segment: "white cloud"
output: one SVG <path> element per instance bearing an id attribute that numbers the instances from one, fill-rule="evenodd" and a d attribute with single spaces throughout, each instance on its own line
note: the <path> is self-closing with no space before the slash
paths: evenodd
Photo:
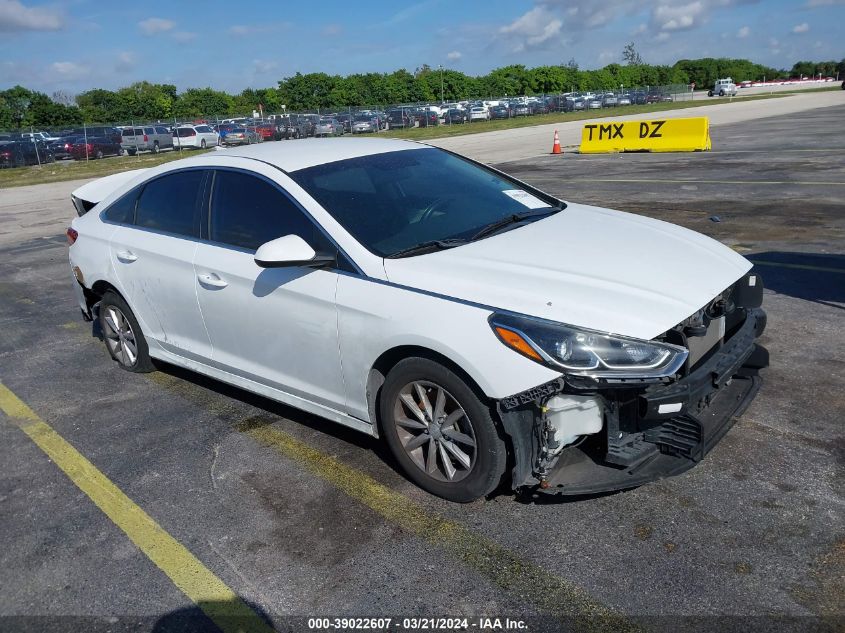
<path id="1" fill-rule="evenodd" d="M 0 0 L 0 32 L 47 31 L 53 31 L 61 29 L 64 25 L 64 20 L 61 14 L 55 10 L 41 7 L 27 7 L 18 0 Z"/>
<path id="2" fill-rule="evenodd" d="M 737 37 L 742 39 L 743 38 L 747 38 L 750 33 L 750 28 L 747 26 L 742 26 L 737 32 Z"/>
<path id="3" fill-rule="evenodd" d="M 322 35 L 328 37 L 332 37 L 337 36 L 343 33 L 344 29 L 342 25 L 335 23 L 324 25 L 321 31 Z"/>
<path id="4" fill-rule="evenodd" d="M 657 6 L 652 15 L 653 24 L 656 24 L 661 31 L 667 31 L 688 30 L 696 26 L 698 26 L 705 10 L 705 6 L 701 0 L 696 1 L 680 5 L 671 5 L 667 4 Z"/>
<path id="5" fill-rule="evenodd" d="M 804 6 L 810 9 L 828 6 L 841 5 L 845 5 L 845 0 L 808 0 Z"/>
<path id="6" fill-rule="evenodd" d="M 49 67 L 50 71 L 65 80 L 77 80 L 85 77 L 89 75 L 90 69 L 88 66 L 74 62 L 69 61 L 53 62 Z"/>
<path id="7" fill-rule="evenodd" d="M 447 54 L 447 59 L 451 61 L 457 61 L 461 59 L 462 55 L 462 53 L 458 51 L 452 51 L 448 53 Z"/>
<path id="8" fill-rule="evenodd" d="M 653 39 L 657 42 L 663 42 L 669 39 L 670 35 L 668 32 L 663 31 L 663 32 L 658 33 Z"/>
<path id="9" fill-rule="evenodd" d="M 135 68 L 136 62 L 136 57 L 134 53 L 129 51 L 123 51 L 118 54 L 115 66 L 115 71 L 120 72 L 127 72 Z"/>
<path id="10" fill-rule="evenodd" d="M 810 28 L 808 23 L 804 22 L 793 27 L 792 32 L 796 34 L 802 34 L 808 32 Z"/>
<path id="11" fill-rule="evenodd" d="M 174 41 L 181 43 L 185 43 L 193 41 L 197 38 L 198 34 L 194 32 L 182 31 L 173 32 L 171 36 Z"/>
<path id="12" fill-rule="evenodd" d="M 540 46 L 560 34 L 563 21 L 557 18 L 544 6 L 538 6 L 523 15 L 510 24 L 500 28 L 499 33 L 508 36 L 513 36 L 518 40 L 513 50 L 517 52 L 527 49 Z"/>
<path id="13" fill-rule="evenodd" d="M 138 25 L 143 34 L 150 36 L 170 31 L 176 26 L 174 21 L 155 17 L 151 17 L 138 23 Z"/>
<path id="14" fill-rule="evenodd" d="M 252 63 L 255 73 L 261 74 L 268 73 L 278 68 L 278 64 L 276 61 L 270 60 L 254 59 Z"/>

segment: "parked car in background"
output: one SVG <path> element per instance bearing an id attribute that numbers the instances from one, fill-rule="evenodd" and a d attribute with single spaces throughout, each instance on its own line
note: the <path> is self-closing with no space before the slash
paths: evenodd
<path id="1" fill-rule="evenodd" d="M 221 144 L 224 140 L 226 135 L 231 131 L 239 128 L 243 126 L 233 123 L 222 123 L 213 127 L 213 128 L 218 134 Z"/>
<path id="2" fill-rule="evenodd" d="M 586 101 L 586 109 L 601 109 L 603 106 L 603 102 L 601 98 L 596 96 L 591 98 Z"/>
<path id="3" fill-rule="evenodd" d="M 505 484 L 530 496 L 549 494 L 572 496 L 624 490 L 693 469 L 730 429 L 758 392 L 769 353 L 756 342 L 766 329 L 762 281 L 748 260 L 716 240 L 660 220 L 561 200 L 495 170 L 434 147 L 388 138 L 311 142 L 307 151 L 283 142 L 237 149 L 155 167 L 134 176 L 88 183 L 71 194 L 79 213 L 67 230 L 71 289 L 84 318 L 98 319 L 107 352 L 122 372 L 154 372 L 154 358 L 264 396 L 382 440 L 405 476 L 429 492 L 455 502 L 472 502 Z M 729 486 L 736 471 L 756 457 L 748 450 L 724 451 L 707 465 L 707 477 L 721 477 Z"/>
<path id="4" fill-rule="evenodd" d="M 414 111 L 414 118 L 418 127 L 431 127 L 438 126 L 440 123 L 439 112 L 429 109 L 421 108 Z"/>
<path id="5" fill-rule="evenodd" d="M 402 129 L 414 126 L 414 120 L 411 115 L 413 110 L 406 108 L 396 108 L 387 112 L 387 122 L 390 129 Z"/>
<path id="6" fill-rule="evenodd" d="M 469 114 L 469 122 L 480 121 L 485 121 L 489 120 L 489 113 L 486 107 L 479 106 L 475 106 L 470 109 Z"/>
<path id="7" fill-rule="evenodd" d="M 58 140 L 58 137 L 54 136 L 42 131 L 37 132 L 25 132 L 21 134 L 21 138 L 26 139 L 30 139 L 34 138 L 39 141 L 42 141 L 49 144 L 51 142 Z"/>
<path id="8" fill-rule="evenodd" d="M 632 105 L 632 99 L 630 93 L 622 93 L 618 98 L 618 105 L 623 106 Z"/>
<path id="9" fill-rule="evenodd" d="M 513 117 L 522 116 L 531 116 L 531 110 L 528 104 L 526 103 L 517 102 L 513 108 Z"/>
<path id="10" fill-rule="evenodd" d="M 297 115 L 301 118 L 299 119 L 304 122 L 306 126 L 306 136 L 314 136 L 316 131 L 317 126 L 321 117 L 317 114 L 312 114 L 310 113 L 308 114 Z"/>
<path id="11" fill-rule="evenodd" d="M 343 125 L 335 118 L 324 117 L 320 119 L 315 130 L 315 136 L 319 137 L 334 136 L 339 136 L 343 135 L 344 131 Z"/>
<path id="12" fill-rule="evenodd" d="M 283 138 L 286 139 L 298 139 L 308 137 L 309 123 L 298 115 L 293 114 L 286 117 L 278 124 L 282 130 Z"/>
<path id="13" fill-rule="evenodd" d="M 605 93 L 602 98 L 602 107 L 614 107 L 620 105 L 617 96 L 613 93 Z"/>
<path id="14" fill-rule="evenodd" d="M 241 145 L 247 145 L 262 142 L 263 138 L 253 127 L 247 126 L 235 126 L 229 130 L 225 136 L 220 138 L 220 143 L 226 146 Z"/>
<path id="15" fill-rule="evenodd" d="M 83 141 L 84 139 L 78 136 L 63 136 L 47 145 L 57 160 L 68 159 L 72 158 L 72 148 L 75 144 Z"/>
<path id="16" fill-rule="evenodd" d="M 123 151 L 120 142 L 115 141 L 113 137 L 95 136 L 79 137 L 76 142 L 71 148 L 71 156 L 76 160 L 86 160 L 99 159 L 109 156 L 116 156 L 121 155 Z"/>
<path id="17" fill-rule="evenodd" d="M 510 108 L 505 105 L 498 105 L 490 108 L 490 119 L 505 119 L 510 118 L 511 114 Z"/>
<path id="18" fill-rule="evenodd" d="M 165 126 L 160 125 L 156 126 L 132 127 L 123 128 L 121 134 L 121 146 L 124 151 L 133 156 L 138 152 L 149 151 L 153 153 L 157 153 L 163 149 L 173 149 L 173 138 L 171 133 Z"/>
<path id="19" fill-rule="evenodd" d="M 41 164 L 54 162 L 55 158 L 53 153 L 46 142 L 39 137 L 33 138 L 20 138 L 4 140 L 0 140 L 0 167 L 7 168 Z"/>
<path id="20" fill-rule="evenodd" d="M 465 110 L 454 108 L 446 111 L 444 118 L 444 123 L 449 124 L 463 124 L 468 121 L 468 116 Z"/>
<path id="21" fill-rule="evenodd" d="M 262 121 L 254 123 L 253 127 L 263 141 L 274 140 L 277 132 L 275 123 L 271 121 Z"/>
<path id="22" fill-rule="evenodd" d="M 345 133 L 352 133 L 352 124 L 354 120 L 355 115 L 350 112 L 343 112 L 338 114 L 335 118 L 343 125 Z"/>
<path id="23" fill-rule="evenodd" d="M 219 145 L 220 136 L 208 125 L 203 124 L 199 125 L 181 125 L 173 129 L 172 135 L 174 147 L 179 148 L 205 148 Z"/>
<path id="24" fill-rule="evenodd" d="M 355 117 L 352 126 L 352 134 L 369 133 L 373 133 L 379 131 L 378 119 L 371 115 L 359 115 Z"/>

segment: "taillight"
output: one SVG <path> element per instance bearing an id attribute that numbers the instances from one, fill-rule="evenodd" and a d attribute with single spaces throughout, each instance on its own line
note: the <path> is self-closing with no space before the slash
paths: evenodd
<path id="1" fill-rule="evenodd" d="M 68 227 L 66 234 L 67 240 L 69 245 L 73 245 L 77 239 L 79 234 L 74 228 Z"/>
<path id="2" fill-rule="evenodd" d="M 144 142 L 148 142 L 148 135 L 146 134 L 145 133 L 143 138 Z"/>

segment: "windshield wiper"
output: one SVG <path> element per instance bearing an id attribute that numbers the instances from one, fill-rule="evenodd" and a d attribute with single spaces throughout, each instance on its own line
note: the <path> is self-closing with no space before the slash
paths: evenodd
<path id="1" fill-rule="evenodd" d="M 391 254 L 385 257 L 391 259 L 398 258 L 452 248 L 466 244 L 468 240 L 453 238 L 448 239 L 436 240 L 427 241 Z"/>
<path id="2" fill-rule="evenodd" d="M 529 219 L 550 215 L 560 211 L 560 209 L 552 208 L 547 208 L 540 210 L 528 211 L 521 213 L 515 213 L 504 217 L 483 227 L 473 235 L 470 239 L 472 241 L 491 235 L 508 226 L 520 223 Z"/>

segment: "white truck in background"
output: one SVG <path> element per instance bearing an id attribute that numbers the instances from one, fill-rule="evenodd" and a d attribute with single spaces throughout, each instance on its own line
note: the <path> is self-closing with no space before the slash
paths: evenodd
<path id="1" fill-rule="evenodd" d="M 708 96 L 713 97 L 714 95 L 723 96 L 736 96 L 737 92 L 737 87 L 731 78 L 726 78 L 724 79 L 719 79 L 716 81 L 712 90 L 708 91 Z"/>

